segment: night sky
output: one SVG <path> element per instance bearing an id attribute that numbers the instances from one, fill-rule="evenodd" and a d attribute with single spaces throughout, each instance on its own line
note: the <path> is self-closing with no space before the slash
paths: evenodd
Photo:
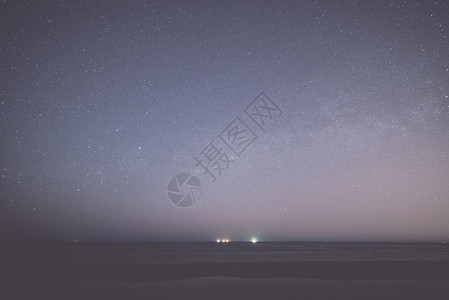
<path id="1" fill-rule="evenodd" d="M 0 4 L 0 240 L 125 241 L 185 240 L 212 241 L 218 238 L 247 241 L 254 237 L 266 241 L 449 241 L 449 5 L 443 1 L 228 1 L 61 1 L 5 1 Z M 167 188 L 176 174 L 186 174 L 201 183 L 200 194 L 187 208 L 171 202 Z M 191 195 L 185 183 L 179 190 L 180 195 Z"/>

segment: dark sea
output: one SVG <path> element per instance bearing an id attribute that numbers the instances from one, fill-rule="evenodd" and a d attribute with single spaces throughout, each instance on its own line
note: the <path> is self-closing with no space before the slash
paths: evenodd
<path id="1" fill-rule="evenodd" d="M 53 263 L 70 264 L 131 264 L 186 263 L 225 262 L 274 262 L 297 261 L 381 261 L 434 260 L 449 260 L 449 245 L 440 243 L 351 243 L 309 242 L 259 242 L 255 243 L 241 242 L 218 243 L 214 242 L 159 242 L 137 243 L 42 243 L 3 245 L 3 259 L 5 263 L 13 257 L 23 260 L 42 260 Z"/>
<path id="2" fill-rule="evenodd" d="M 1 245 L 0 268 L 0 299 L 245 299 L 359 299 L 449 299 L 449 248 L 447 244 L 425 243 L 331 243 L 299 242 L 240 242 L 218 243 L 214 242 L 150 243 L 25 243 Z"/>

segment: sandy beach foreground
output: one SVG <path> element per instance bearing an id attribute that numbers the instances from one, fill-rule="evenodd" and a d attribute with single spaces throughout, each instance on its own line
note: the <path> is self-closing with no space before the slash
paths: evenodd
<path id="1" fill-rule="evenodd" d="M 202 277 L 194 279 L 149 283 L 121 283 L 99 282 L 84 282 L 52 284 L 28 285 L 11 291 L 8 297 L 3 299 L 136 299 L 270 299 L 388 299 L 394 300 L 403 299 L 447 299 L 449 292 L 449 283 L 436 281 L 404 281 L 396 280 L 384 281 L 350 281 L 285 278 L 257 279 L 222 277 Z"/>

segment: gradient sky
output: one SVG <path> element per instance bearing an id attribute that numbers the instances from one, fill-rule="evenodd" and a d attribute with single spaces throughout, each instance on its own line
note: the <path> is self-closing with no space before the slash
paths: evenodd
<path id="1" fill-rule="evenodd" d="M 247 240 L 254 236 L 262 240 L 375 241 L 449 241 L 449 5 L 443 1 L 174 1 L 77 1 L 4 1 L 0 2 L 0 239 L 25 239 L 97 241 L 102 240 L 213 240 L 226 237 L 232 240 Z M 173 176 L 183 172 L 195 173 L 203 188 L 199 201 L 191 207 L 179 208 L 172 204 L 167 195 L 167 185 Z M 196 170 L 195 159 L 211 140 L 234 161 L 214 182 Z M 218 137 L 237 116 L 259 137 L 239 156 L 233 154 Z M 263 91 L 284 113 L 271 119 L 264 132 L 243 111 Z"/>

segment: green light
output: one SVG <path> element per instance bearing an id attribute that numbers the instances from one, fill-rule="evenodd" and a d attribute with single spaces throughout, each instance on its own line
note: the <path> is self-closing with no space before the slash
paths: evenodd
<path id="1" fill-rule="evenodd" d="M 252 238 L 251 241 L 252 243 L 256 243 L 257 241 L 257 239 L 256 238 Z"/>

